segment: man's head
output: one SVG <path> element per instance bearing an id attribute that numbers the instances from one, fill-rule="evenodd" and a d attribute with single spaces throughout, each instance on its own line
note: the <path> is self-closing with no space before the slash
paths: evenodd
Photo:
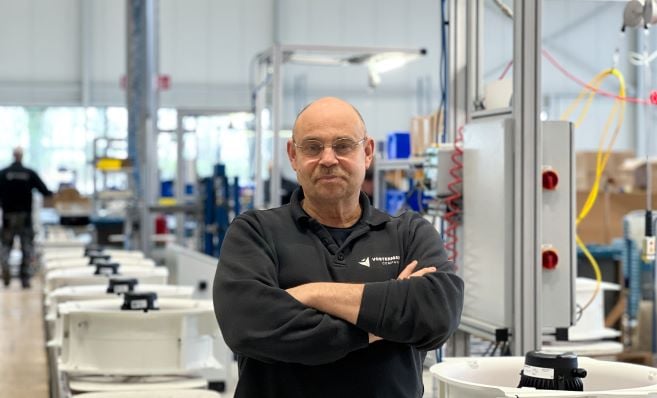
<path id="1" fill-rule="evenodd" d="M 23 154 L 23 150 L 20 146 L 13 148 L 13 157 L 16 162 L 22 162 Z"/>
<path id="2" fill-rule="evenodd" d="M 303 188 L 305 197 L 316 203 L 357 200 L 366 170 L 373 159 L 374 142 L 367 134 L 364 122 L 360 114 L 351 104 L 334 97 L 327 97 L 316 100 L 304 108 L 298 115 L 294 125 L 292 138 L 286 146 L 291 164 L 297 175 L 298 182 Z"/>

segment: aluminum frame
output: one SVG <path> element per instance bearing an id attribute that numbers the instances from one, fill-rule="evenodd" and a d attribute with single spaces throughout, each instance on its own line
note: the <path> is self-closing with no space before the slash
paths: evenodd
<path id="1" fill-rule="evenodd" d="M 541 26 L 542 1 L 528 2 L 515 0 L 513 4 L 514 20 L 514 62 L 513 85 L 514 100 L 511 112 L 515 134 L 513 167 L 514 171 L 513 247 L 513 327 L 511 331 L 513 352 L 518 356 L 527 351 L 540 348 L 542 341 L 542 315 L 540 258 L 542 237 L 541 210 L 542 206 L 540 176 L 542 161 L 542 134 L 539 116 L 541 92 L 540 82 Z M 477 118 L 498 117 L 509 110 L 497 110 L 491 114 L 476 111 L 475 105 L 480 89 L 480 54 L 482 13 L 483 1 L 456 0 L 450 3 L 449 73 L 450 89 L 448 99 L 449 111 L 446 116 L 452 140 L 457 129 Z M 460 330 L 469 333 L 479 330 L 492 329 L 479 325 L 476 319 L 471 327 L 464 323 Z M 486 330 L 483 334 L 491 337 L 490 330 Z M 456 336 L 459 341 L 468 336 Z M 462 341 L 454 345 L 463 346 Z"/>

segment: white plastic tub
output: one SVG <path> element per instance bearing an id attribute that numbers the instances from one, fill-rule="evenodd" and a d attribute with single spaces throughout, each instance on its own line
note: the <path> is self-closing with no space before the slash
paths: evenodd
<path id="1" fill-rule="evenodd" d="M 431 367 L 431 373 L 438 380 L 440 397 L 445 398 L 489 398 L 512 397 L 516 398 L 529 397 L 584 397 L 591 398 L 614 397 L 655 397 L 657 393 L 657 369 L 644 366 L 618 362 L 602 361 L 584 357 L 578 357 L 578 366 L 587 370 L 588 374 L 583 380 L 584 392 L 539 390 L 524 388 L 517 388 L 524 362 L 524 357 L 487 357 L 485 358 L 466 358 L 450 359 Z"/>

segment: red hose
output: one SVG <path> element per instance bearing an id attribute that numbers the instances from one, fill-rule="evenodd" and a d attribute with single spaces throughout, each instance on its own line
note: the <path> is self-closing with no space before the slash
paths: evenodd
<path id="1" fill-rule="evenodd" d="M 561 65 L 552 54 L 550 54 L 547 50 L 543 49 L 542 54 L 553 66 L 567 77 L 587 90 L 595 92 L 600 95 L 632 103 L 648 105 L 657 105 L 657 102 L 654 102 L 649 99 L 625 96 L 626 97 L 619 96 L 615 94 L 592 86 L 572 74 Z M 506 76 L 514 61 L 510 61 L 506 66 L 499 78 L 500 81 Z"/>
<path id="2" fill-rule="evenodd" d="M 459 216 L 461 212 L 458 202 L 462 197 L 462 171 L 463 165 L 462 161 L 463 153 L 462 145 L 463 137 L 463 127 L 460 127 L 455 138 L 454 145 L 454 150 L 451 156 L 453 167 L 449 170 L 449 174 L 453 177 L 452 181 L 448 184 L 448 188 L 451 194 L 445 201 L 447 206 L 447 211 L 444 218 L 447 224 L 445 231 L 445 235 L 446 239 L 445 246 L 448 255 L 448 259 L 455 262 L 458 257 L 458 236 L 457 231 L 460 220 Z"/>

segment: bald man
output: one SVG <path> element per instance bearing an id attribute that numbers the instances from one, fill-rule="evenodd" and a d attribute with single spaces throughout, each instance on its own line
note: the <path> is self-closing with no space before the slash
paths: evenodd
<path id="1" fill-rule="evenodd" d="M 214 283 L 215 312 L 225 340 L 238 357 L 239 377 L 235 397 L 419 397 L 423 395 L 422 368 L 426 352 L 442 345 L 458 326 L 463 303 L 463 282 L 453 271 L 453 264 L 448 260 L 439 235 L 432 225 L 417 214 L 410 211 L 395 218 L 374 208 L 360 188 L 373 157 L 374 141 L 368 136 L 362 116 L 351 104 L 336 98 L 321 98 L 303 109 L 295 121 L 292 138 L 287 145 L 288 156 L 300 186 L 293 194 L 290 204 L 275 209 L 250 211 L 237 217 L 229 228 L 223 245 Z"/>
<path id="2" fill-rule="evenodd" d="M 13 150 L 14 163 L 4 169 L 0 170 L 0 205 L 2 209 L 2 230 L 0 234 L 0 261 L 2 268 L 2 277 L 5 288 L 10 285 L 11 275 L 8 261 L 15 235 L 19 238 L 22 254 L 22 260 L 20 268 L 20 280 L 23 288 L 29 288 L 31 275 L 30 264 L 33 254 L 33 242 L 34 234 L 32 224 L 32 191 L 36 188 L 43 196 L 51 196 L 52 192 L 47 188 L 36 172 L 22 165 L 23 152 L 22 148 L 18 147 Z"/>

